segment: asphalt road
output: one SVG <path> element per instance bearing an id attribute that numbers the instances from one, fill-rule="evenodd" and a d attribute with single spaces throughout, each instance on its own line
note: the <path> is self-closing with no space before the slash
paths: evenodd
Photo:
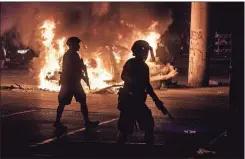
<path id="1" fill-rule="evenodd" d="M 117 120 L 120 112 L 116 109 L 117 99 L 117 94 L 88 94 L 87 99 L 91 120 L 100 120 L 100 125 L 99 129 L 88 132 L 85 131 L 79 105 L 73 101 L 72 104 L 66 107 L 62 119 L 63 123 L 67 126 L 67 132 L 57 132 L 52 126 L 56 116 L 57 98 L 57 93 L 37 90 L 30 91 L 20 90 L 1 90 L 1 154 L 3 158 L 17 158 L 21 157 L 40 158 L 47 158 L 51 157 L 56 158 L 93 158 L 98 157 L 102 158 L 115 157 L 165 157 L 184 158 L 193 157 L 199 148 L 206 145 L 226 130 L 226 126 L 229 119 L 227 116 L 229 101 L 228 97 L 229 87 L 212 87 L 214 88 L 182 89 L 172 89 L 156 91 L 159 96 L 164 102 L 167 108 L 175 119 L 174 121 L 163 115 L 156 109 L 152 100 L 148 98 L 147 103 L 154 116 L 155 122 L 155 144 L 154 148 L 148 146 L 143 144 L 143 133 L 137 130 L 130 138 L 128 144 L 122 146 L 115 144 L 117 133 Z"/>

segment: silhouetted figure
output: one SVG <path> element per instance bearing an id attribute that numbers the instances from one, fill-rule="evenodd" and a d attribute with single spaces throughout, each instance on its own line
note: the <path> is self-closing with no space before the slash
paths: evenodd
<path id="1" fill-rule="evenodd" d="M 3 71 L 4 69 L 4 64 L 6 57 L 6 51 L 5 46 L 6 48 L 5 43 L 2 39 L 0 42 L 0 68 L 1 66 L 0 71 Z"/>
<path id="2" fill-rule="evenodd" d="M 160 63 L 165 65 L 169 63 L 172 65 L 174 65 L 175 59 L 169 51 L 169 50 L 166 45 L 164 41 L 162 40 L 158 45 L 156 52 L 156 56 L 158 60 L 159 63 L 160 61 Z M 161 87 L 167 87 L 172 84 L 172 82 L 173 78 L 168 78 L 170 79 L 164 80 L 159 81 L 159 84 L 158 89 L 161 89 Z"/>
<path id="3" fill-rule="evenodd" d="M 118 108 L 120 111 L 120 117 L 118 122 L 118 126 L 119 132 L 117 140 L 118 143 L 125 143 L 129 135 L 133 133 L 134 127 L 136 122 L 137 122 L 141 130 L 145 131 L 145 142 L 150 144 L 154 144 L 154 133 L 153 135 L 154 127 L 154 120 L 151 111 L 144 102 L 146 102 L 147 94 L 151 96 L 155 103 L 157 107 L 165 113 L 163 107 L 164 109 L 163 103 L 157 96 L 154 91 L 150 83 L 149 74 L 149 67 L 145 62 L 148 56 L 149 49 L 152 49 L 148 42 L 141 40 L 137 40 L 133 45 L 131 49 L 135 57 L 128 60 L 125 64 L 122 72 L 121 77 L 124 82 L 124 86 L 119 91 L 118 104 Z"/>
<path id="4" fill-rule="evenodd" d="M 76 101 L 80 103 L 81 107 L 81 112 L 83 115 L 85 123 L 85 128 L 90 128 L 97 127 L 99 122 L 98 121 L 94 122 L 90 121 L 88 115 L 88 108 L 86 102 L 86 95 L 80 82 L 82 78 L 84 81 L 85 79 L 84 72 L 86 71 L 83 69 L 86 69 L 82 59 L 80 59 L 79 55 L 77 52 L 80 48 L 79 42 L 80 44 L 81 40 L 76 37 L 70 37 L 67 41 L 67 45 L 69 46 L 69 50 L 64 54 L 63 58 L 63 62 L 62 71 L 60 79 L 61 89 L 58 96 L 59 105 L 57 109 L 57 113 L 56 120 L 54 124 L 54 127 L 59 128 L 65 127 L 60 122 L 65 105 L 69 105 L 72 101 L 72 97 L 75 96 Z"/>
<path id="5" fill-rule="evenodd" d="M 156 57 L 160 58 L 159 59 L 159 63 L 160 61 L 161 63 L 166 65 L 167 63 L 171 63 L 173 59 L 173 57 L 170 53 L 169 50 L 163 40 L 162 42 L 158 43 L 158 46 L 156 52 Z"/>

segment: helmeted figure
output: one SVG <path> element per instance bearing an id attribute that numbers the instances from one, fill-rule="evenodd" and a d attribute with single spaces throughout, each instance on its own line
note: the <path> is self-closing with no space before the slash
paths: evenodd
<path id="1" fill-rule="evenodd" d="M 6 57 L 6 45 L 3 39 L 0 39 L 0 71 L 3 71 L 4 69 L 4 65 Z"/>
<path id="2" fill-rule="evenodd" d="M 62 74 L 61 72 L 60 82 L 61 88 L 58 97 L 59 105 L 57 109 L 57 113 L 56 120 L 53 126 L 57 128 L 64 127 L 60 122 L 65 105 L 69 105 L 71 103 L 73 95 L 75 97 L 76 101 L 80 103 L 81 107 L 81 112 L 83 115 L 85 123 L 85 127 L 87 128 L 99 126 L 98 125 L 99 122 L 93 122 L 89 120 L 88 115 L 88 110 L 86 102 L 86 95 L 81 84 L 81 79 L 84 79 L 84 70 L 85 66 L 82 59 L 77 52 L 80 48 L 79 42 L 80 44 L 81 40 L 78 38 L 76 37 L 70 37 L 67 41 L 67 43 L 66 43 L 69 47 L 68 51 L 64 54 L 63 59 Z"/>
<path id="3" fill-rule="evenodd" d="M 149 74 L 149 67 L 145 62 L 148 56 L 148 52 L 152 48 L 149 43 L 143 40 L 137 40 L 133 45 L 131 49 L 135 57 L 128 60 L 125 64 L 122 72 L 121 77 L 124 82 L 124 87 L 119 89 L 118 104 L 118 108 L 120 111 L 120 117 L 118 122 L 118 126 L 119 132 L 117 142 L 122 143 L 126 142 L 129 135 L 133 133 L 134 128 L 136 121 L 138 124 L 140 129 L 145 131 L 145 142 L 152 144 L 154 141 L 154 120 L 151 111 L 144 102 L 146 102 L 147 94 L 149 94 L 152 98 L 158 107 L 163 107 L 163 102 L 158 98 L 153 89 L 150 83 Z"/>

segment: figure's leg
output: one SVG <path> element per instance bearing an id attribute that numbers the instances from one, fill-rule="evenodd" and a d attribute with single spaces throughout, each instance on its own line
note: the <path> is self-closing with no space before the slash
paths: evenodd
<path id="1" fill-rule="evenodd" d="M 151 129 L 152 128 L 145 130 L 145 134 L 144 139 L 146 143 L 147 144 L 154 145 L 154 132 L 153 128 Z"/>
<path id="2" fill-rule="evenodd" d="M 55 128 L 59 128 L 64 127 L 60 121 L 61 121 L 61 118 L 64 110 L 65 104 L 62 104 L 60 103 L 57 109 L 57 112 L 56 119 L 53 125 Z"/>
<path id="3" fill-rule="evenodd" d="M 120 115 L 118 122 L 118 128 L 119 132 L 117 136 L 117 143 L 123 144 L 123 143 L 127 142 L 127 140 L 128 136 L 132 134 L 134 129 L 135 120 L 133 120 L 132 113 L 131 115 L 130 111 L 122 111 L 121 110 Z"/>
<path id="4" fill-rule="evenodd" d="M 125 133 L 119 131 L 117 137 L 117 143 L 121 144 L 125 144 L 123 143 L 127 142 L 127 139 L 129 135 Z"/>
<path id="5" fill-rule="evenodd" d="M 86 103 L 86 99 L 85 98 L 83 102 L 80 102 L 80 108 L 81 112 L 83 115 L 83 116 L 85 123 L 88 123 L 89 121 L 88 112 L 88 108 Z"/>
<path id="6" fill-rule="evenodd" d="M 4 60 L 0 60 L 1 62 L 1 70 L 5 69 L 4 68 Z"/>
<path id="7" fill-rule="evenodd" d="M 154 119 L 150 110 L 147 106 L 148 105 L 144 105 L 145 109 L 143 109 L 140 115 L 140 121 L 139 119 L 140 126 L 144 129 L 145 135 L 144 134 L 144 139 L 146 143 L 146 144 L 150 144 L 153 145 L 154 143 Z"/>
<path id="8" fill-rule="evenodd" d="M 88 107 L 86 103 L 86 101 L 80 103 L 81 113 L 83 114 L 85 125 L 86 128 L 90 128 L 97 127 L 99 123 L 99 121 L 91 121 L 89 120 L 88 111 Z"/>
<path id="9" fill-rule="evenodd" d="M 76 101 L 80 103 L 80 109 L 84 119 L 85 125 L 86 128 L 90 128 L 97 127 L 99 123 L 98 121 L 93 122 L 89 120 L 88 109 L 88 107 L 86 101 L 86 95 L 82 87 L 80 85 L 80 87 L 77 91 L 76 90 L 74 94 Z"/>
<path id="10" fill-rule="evenodd" d="M 65 106 L 66 105 L 70 104 L 72 99 L 73 94 L 70 92 L 69 92 L 67 88 L 63 86 L 61 86 L 61 89 L 58 96 L 59 106 L 58 104 L 57 110 L 56 121 L 55 119 L 54 127 L 57 127 L 62 126 L 61 121 L 60 123 L 61 119 Z"/>
<path id="11" fill-rule="evenodd" d="M 65 105 L 60 103 L 57 108 L 57 110 L 56 121 L 54 122 L 60 123 L 61 119 L 64 109 Z"/>

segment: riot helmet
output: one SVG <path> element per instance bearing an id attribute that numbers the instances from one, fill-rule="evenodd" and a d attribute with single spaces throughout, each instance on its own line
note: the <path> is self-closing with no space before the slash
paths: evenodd
<path id="1" fill-rule="evenodd" d="M 135 42 L 134 43 L 131 49 L 133 53 L 134 56 L 142 58 L 144 60 L 146 60 L 148 56 L 149 51 L 151 48 L 151 47 L 147 41 L 143 40 L 138 40 Z"/>
<path id="2" fill-rule="evenodd" d="M 79 43 L 82 41 L 77 37 L 72 37 L 68 38 L 68 39 L 66 43 L 69 47 L 70 48 L 75 49 L 77 52 L 80 48 L 80 47 Z"/>

